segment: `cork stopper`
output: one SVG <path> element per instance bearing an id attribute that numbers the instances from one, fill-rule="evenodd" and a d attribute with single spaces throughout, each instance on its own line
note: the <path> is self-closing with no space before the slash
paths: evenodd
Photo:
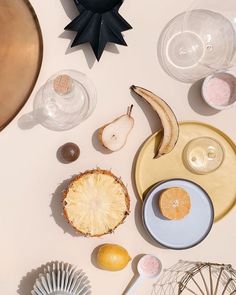
<path id="1" fill-rule="evenodd" d="M 70 76 L 66 75 L 60 75 L 56 77 L 53 82 L 53 86 L 56 93 L 60 95 L 65 95 L 69 93 L 72 90 L 73 80 Z"/>

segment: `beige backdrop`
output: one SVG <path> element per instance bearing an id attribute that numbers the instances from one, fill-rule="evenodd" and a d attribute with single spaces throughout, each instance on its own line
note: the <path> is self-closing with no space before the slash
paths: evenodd
<path id="1" fill-rule="evenodd" d="M 17 294 L 28 295 L 39 266 L 49 261 L 56 260 L 66 261 L 77 265 L 87 273 L 91 281 L 94 295 L 120 295 L 133 276 L 131 265 L 121 272 L 113 273 L 99 270 L 91 262 L 91 254 L 94 248 L 105 242 L 117 243 L 126 247 L 132 257 L 142 253 L 150 253 L 159 256 L 165 267 L 173 264 L 180 259 L 215 261 L 236 264 L 235 248 L 236 234 L 235 228 L 236 222 L 234 210 L 214 226 L 208 238 L 198 246 L 192 249 L 183 251 L 174 251 L 155 247 L 147 237 L 141 226 L 140 210 L 135 211 L 136 199 L 131 181 L 131 169 L 135 153 L 145 138 L 158 128 L 159 124 L 153 112 L 143 103 L 139 103 L 130 95 L 129 88 L 130 84 L 137 84 L 153 90 L 167 101 L 175 111 L 179 120 L 198 120 L 212 124 L 226 132 L 235 140 L 235 109 L 215 114 L 203 105 L 196 86 L 192 87 L 174 80 L 167 76 L 160 67 L 157 58 L 157 40 L 164 25 L 174 16 L 185 9 L 191 0 L 172 1 L 150 0 L 146 1 L 126 0 L 121 10 L 124 17 L 133 25 L 134 29 L 124 34 L 129 47 L 118 47 L 110 46 L 103 56 L 100 63 L 95 62 L 90 49 L 86 47 L 86 53 L 81 50 L 67 50 L 72 34 L 63 32 L 63 28 L 69 21 L 69 17 L 77 14 L 73 9 L 73 0 L 31 0 L 41 23 L 44 40 L 44 58 L 41 73 L 31 98 L 17 117 L 0 135 L 0 155 L 1 203 L 0 226 L 1 233 L 0 252 L 0 279 L 1 293 L 8 295 Z M 61 183 L 77 173 L 97 166 L 110 169 L 126 183 L 130 192 L 132 212 L 125 223 L 116 230 L 115 234 L 101 238 L 89 239 L 76 236 L 60 215 L 61 206 L 58 199 Z M 29 130 L 23 130 L 18 127 L 17 121 L 21 115 L 31 111 L 33 99 L 36 92 L 49 76 L 64 68 L 75 69 L 88 74 L 95 83 L 98 93 L 98 103 L 95 113 L 85 122 L 71 131 L 59 133 L 50 131 L 39 126 Z M 124 113 L 130 104 L 134 104 L 135 127 L 129 138 L 127 145 L 122 151 L 112 154 L 103 154 L 93 134 L 98 127 Z M 81 147 L 81 158 L 76 162 L 66 166 L 56 160 L 57 147 L 68 141 L 75 141 Z M 136 294 L 150 295 L 153 281 L 146 281 Z"/>

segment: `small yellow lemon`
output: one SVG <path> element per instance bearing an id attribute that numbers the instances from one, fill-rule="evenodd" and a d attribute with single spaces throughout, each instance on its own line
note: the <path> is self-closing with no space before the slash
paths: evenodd
<path id="1" fill-rule="evenodd" d="M 131 259 L 126 249 L 118 245 L 112 244 L 105 244 L 100 247 L 97 254 L 97 263 L 100 268 L 106 270 L 113 271 L 117 271 L 121 270 L 127 266 L 127 265 Z"/>

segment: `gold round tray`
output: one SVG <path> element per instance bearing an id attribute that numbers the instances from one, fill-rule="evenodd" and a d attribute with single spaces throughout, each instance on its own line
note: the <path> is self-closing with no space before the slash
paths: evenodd
<path id="1" fill-rule="evenodd" d="M 13 1 L 5 0 L 0 0 L 0 7 L 0 75 L 0 130 L 4 128 L 15 116 L 17 114 L 28 98 L 36 82 L 38 76 L 42 61 L 43 44 L 40 27 L 35 13 L 30 3 L 26 0 L 17 0 Z"/>
<path id="2" fill-rule="evenodd" d="M 170 153 L 157 159 L 153 159 L 156 148 L 160 143 L 162 136 L 160 131 L 150 137 L 142 146 L 138 155 L 135 170 L 135 178 L 138 194 L 142 200 L 145 196 L 146 192 L 155 184 L 160 181 L 175 178 L 183 178 L 194 181 L 205 189 L 211 198 L 214 206 L 215 214 L 215 221 L 219 220 L 229 212 L 236 203 L 236 145 L 228 136 L 218 129 L 205 123 L 193 122 L 182 122 L 180 125 L 180 134 L 178 142 L 174 150 Z M 221 166 L 215 171 L 205 175 L 201 175 L 195 174 L 186 169 L 183 162 L 182 155 L 184 148 L 189 141 L 195 138 L 205 136 L 215 138 L 222 146 L 225 152 L 225 159 Z"/>

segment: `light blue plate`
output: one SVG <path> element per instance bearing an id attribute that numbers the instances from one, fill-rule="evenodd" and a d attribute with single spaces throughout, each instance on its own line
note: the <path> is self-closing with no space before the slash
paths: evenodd
<path id="1" fill-rule="evenodd" d="M 143 207 L 143 223 L 149 234 L 160 244 L 166 247 L 174 249 L 185 249 L 190 248 L 198 244 L 206 238 L 212 227 L 214 219 L 214 209 L 210 198 L 203 188 L 193 182 L 183 179 L 173 179 L 161 182 L 155 185 L 148 193 L 145 199 Z M 190 212 L 183 220 L 169 220 L 162 216 L 159 210 L 158 199 L 162 191 L 171 187 L 180 187 L 188 192 L 191 200 L 191 207 Z"/>

